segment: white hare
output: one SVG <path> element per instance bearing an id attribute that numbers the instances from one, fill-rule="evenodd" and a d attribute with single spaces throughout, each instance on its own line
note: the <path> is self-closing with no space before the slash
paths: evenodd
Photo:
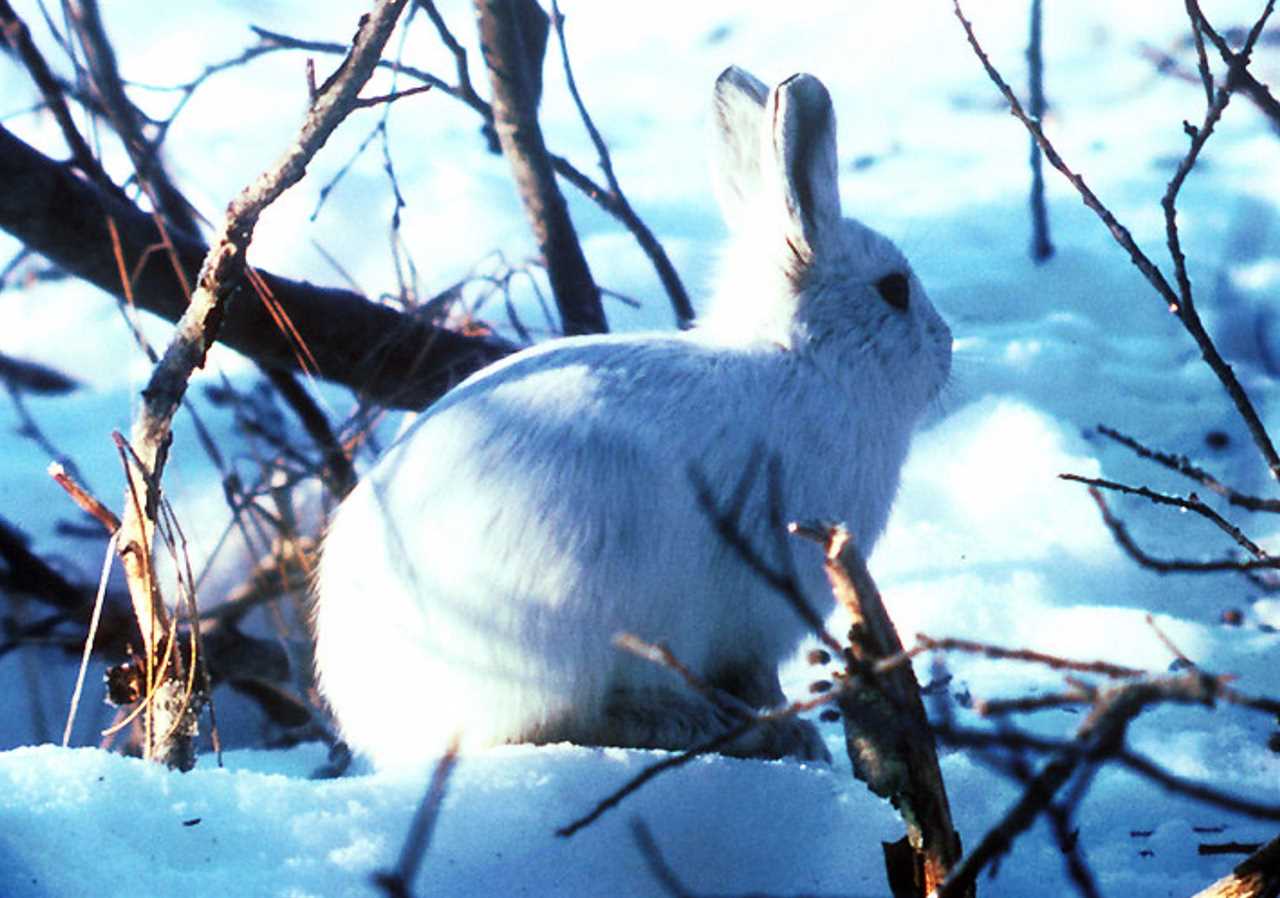
<path id="1" fill-rule="evenodd" d="M 749 73 L 730 67 L 715 84 L 720 201 L 732 234 L 718 291 L 705 319 L 686 333 L 594 336 L 555 340 L 521 352 L 473 376 L 428 409 L 340 506 L 324 542 L 317 580 L 317 666 L 320 684 L 350 746 L 384 767 L 437 757 L 456 733 L 464 750 L 509 742 L 553 742 L 680 749 L 717 736 L 737 723 L 666 670 L 617 649 L 612 639 L 623 631 L 666 646 L 694 673 L 755 708 L 783 702 L 776 669 L 808 632 L 799 616 L 723 537 L 700 489 L 707 488 L 763 562 L 777 569 L 793 563 L 811 606 L 826 615 L 832 601 L 813 548 L 792 559 L 797 542 L 778 531 L 771 507 L 787 518 L 839 518 L 867 552 L 884 526 L 914 426 L 949 376 L 951 335 L 897 248 L 882 235 L 840 214 L 834 113 L 826 88 L 811 75 L 795 75 L 770 91 Z M 795 723 L 758 729 L 726 749 L 736 754 L 814 757 L 826 752 L 810 726 Z M 751 471 L 759 458 L 772 459 L 773 477 Z"/>

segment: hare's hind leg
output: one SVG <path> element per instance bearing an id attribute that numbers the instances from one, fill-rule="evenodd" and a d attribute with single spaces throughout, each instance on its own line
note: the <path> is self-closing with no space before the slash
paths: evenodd
<path id="1" fill-rule="evenodd" d="M 737 696 L 742 702 L 742 710 L 720 707 L 692 691 L 678 689 L 616 690 L 611 694 L 596 732 L 566 736 L 571 740 L 583 743 L 681 751 L 711 744 L 742 728 L 750 711 L 780 706 L 782 693 L 775 676 L 773 686 L 779 700 L 756 701 Z M 784 719 L 761 722 L 711 750 L 724 754 L 742 757 L 776 758 L 793 757 L 802 760 L 830 761 L 830 755 L 816 729 L 809 722 L 789 717 Z"/>
<path id="2" fill-rule="evenodd" d="M 831 755 L 816 727 L 810 722 L 794 716 L 788 716 L 761 724 L 737 740 L 726 750 L 728 754 L 774 758 L 793 757 L 797 759 L 830 762 Z M 712 685 L 738 699 L 751 709 L 761 711 L 775 710 L 785 706 L 786 700 L 779 681 L 776 669 L 757 664 L 727 667 L 712 679 Z"/>

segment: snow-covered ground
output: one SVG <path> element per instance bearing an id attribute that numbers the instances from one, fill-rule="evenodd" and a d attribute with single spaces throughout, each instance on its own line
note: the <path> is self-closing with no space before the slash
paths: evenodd
<path id="1" fill-rule="evenodd" d="M 891 524 L 870 562 L 904 638 L 925 631 L 1164 671 L 1174 659 L 1145 619 L 1149 612 L 1184 653 L 1249 693 L 1279 694 L 1280 603 L 1238 575 L 1159 575 L 1138 568 L 1115 547 L 1088 495 L 1056 474 L 1098 475 L 1185 493 L 1191 485 L 1096 435 L 1099 422 L 1195 460 L 1246 492 L 1273 492 L 1255 449 L 1187 336 L 1062 178 L 1046 174 L 1056 257 L 1041 267 L 1028 261 L 1026 134 L 1002 107 L 945 3 L 593 3 L 564 0 L 576 76 L 634 206 L 658 233 L 696 297 L 704 294 L 722 231 L 709 186 L 704 145 L 711 82 L 732 61 L 772 81 L 802 68 L 822 77 L 837 102 L 845 209 L 897 239 L 957 337 L 953 382 L 915 447 Z M 393 865 L 426 774 L 308 780 L 323 755 L 314 745 L 277 753 L 239 749 L 184 776 L 90 748 L 18 747 L 42 736 L 27 702 L 34 683 L 47 715 L 60 716 L 70 693 L 69 673 L 34 667 L 30 651 L 1 659 L 0 895 L 372 895 L 370 873 Z M 666 861 L 693 894 L 886 894 L 878 843 L 901 835 L 893 811 L 850 778 L 837 727 L 829 728 L 833 768 L 707 758 L 658 779 L 590 829 L 566 842 L 552 833 L 653 759 L 652 752 L 516 746 L 462 759 L 450 784 L 435 842 L 416 887 L 420 895 L 664 895 L 630 831 L 633 819 L 647 822 Z M 1205 101 L 1200 84 L 1157 73 L 1145 47 L 1195 66 L 1180 5 L 1083 2 L 1046 5 L 1045 47 L 1050 136 L 1154 258 L 1164 261 L 1160 196 Z M 1280 139 L 1249 101 L 1236 97 L 1184 192 L 1179 223 L 1204 315 L 1267 423 L 1280 434 L 1275 294 L 1280 284 Z M 496 249 L 517 260 L 532 249 L 504 160 L 484 154 L 474 114 L 437 92 L 396 103 L 388 119 L 397 176 L 407 202 L 401 230 L 429 294 L 452 283 Z M 0 352 L 50 363 L 85 382 L 71 397 L 29 403 L 49 439 L 75 459 L 99 495 L 116 495 L 119 477 L 109 430 L 126 427 L 147 370 L 111 301 L 76 283 L 6 290 Z M 1188 896 L 1229 869 L 1236 858 L 1199 856 L 1200 841 L 1266 841 L 1276 826 L 1176 799 L 1126 773 L 1103 771 L 1078 813 L 1079 841 L 1107 896 Z M 365 112 L 340 131 L 305 181 L 264 216 L 251 253 L 256 266 L 322 283 L 339 281 L 316 247 L 323 246 L 370 295 L 394 288 L 386 231 L 393 202 L 376 148 L 360 162 L 310 223 L 320 190 L 377 120 Z M 305 100 L 302 54 L 278 53 L 210 79 L 175 125 L 167 149 L 174 176 L 210 219 L 290 140 Z M 354 27 L 355 6 L 239 2 L 178 9 L 131 3 L 104 8 L 126 77 L 148 83 L 180 83 L 252 42 L 247 23 L 317 40 L 346 41 Z M 1280 758 L 1266 747 L 1275 722 L 1233 710 L 1157 710 L 1133 727 L 1131 745 L 1175 772 L 1260 801 L 1280 802 Z M 671 315 L 651 270 L 628 236 L 580 197 L 569 198 L 600 282 L 645 304 L 608 307 L 616 328 L 670 327 Z M 6 406 L 1 514 L 87 573 L 100 562 L 53 534 L 71 506 L 44 474 L 47 454 L 18 436 Z M 1153 555 L 1221 558 L 1233 544 L 1200 519 L 1117 497 L 1111 505 Z M 222 530 L 220 488 L 183 425 L 167 482 L 198 556 Z M 966 751 L 942 759 L 960 831 L 969 846 L 1000 818 L 1015 792 Z M 1057 895 L 1071 888 L 1048 828 L 1036 827 L 980 891 L 991 896 Z M 968 11 L 993 58 L 1014 85 L 1025 83 L 1026 1 L 973 0 Z M 950 694 L 994 697 L 1059 687 L 1061 678 L 1040 669 L 952 656 Z M 549 63 L 542 119 L 551 145 L 588 171 L 594 159 L 554 62 Z M 55 156 L 63 151 L 50 121 L 14 113 L 35 101 L 22 71 L 0 61 L 6 125 Z M 451 78 L 453 65 L 420 15 L 403 47 L 405 60 Z M 1261 1 L 1219 0 L 1202 4 L 1221 29 L 1252 23 Z M 1280 548 L 1275 520 L 1234 511 L 1230 516 L 1265 547 Z M 1068 736 L 1080 715 L 1047 710 L 1034 721 L 1038 732 Z M 1256 58 L 1260 80 L 1280 80 L 1274 25 Z M 200 382 L 249 372 L 231 352 L 218 352 Z M 469 3 L 440 5 L 459 36 L 473 30 Z M 53 59 L 35 3 L 17 4 Z M 95 744 L 93 707 L 78 722 L 76 744 Z M 173 97 L 139 89 L 137 99 L 160 112 Z M 813 673 L 797 663 L 788 679 L 800 691 Z M 350 401 L 326 391 L 332 412 L 345 414 Z M 1241 611 L 1239 627 L 1220 623 L 1224 610 Z"/>

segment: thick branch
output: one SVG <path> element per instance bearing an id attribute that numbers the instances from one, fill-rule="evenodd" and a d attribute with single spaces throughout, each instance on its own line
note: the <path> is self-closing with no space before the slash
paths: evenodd
<path id="1" fill-rule="evenodd" d="M 892 801 L 907 827 L 906 842 L 885 846 L 886 861 L 895 895 L 931 895 L 940 887 L 961 857 L 960 839 L 955 829 L 931 731 L 914 672 L 909 664 L 899 665 L 859 685 L 856 681 L 879 660 L 900 655 L 904 649 L 878 590 L 847 530 L 837 526 L 826 531 L 826 572 L 837 600 L 853 617 L 848 654 L 850 681 L 835 699 L 845 722 L 846 743 L 856 773 L 875 793 Z M 963 887 L 951 891 L 954 896 L 973 892 Z M 808 528 L 792 528 L 809 536 Z"/>
<path id="2" fill-rule="evenodd" d="M 1235 867 L 1231 873 L 1197 894 L 1194 898 L 1266 898 L 1280 893 L 1280 836 L 1265 845 L 1240 864 Z"/>
<path id="3" fill-rule="evenodd" d="M 514 179 L 548 272 L 566 335 L 606 332 L 608 328 L 599 293 L 584 256 L 557 181 L 536 115 L 541 89 L 541 65 L 547 37 L 546 16 L 532 0 L 475 0 L 482 50 L 493 93 L 492 102 L 495 128 L 504 152 L 512 166 Z"/>
<path id="4" fill-rule="evenodd" d="M 0 227 L 62 268 L 119 298 L 126 297 L 113 248 L 112 225 L 117 233 L 125 267 L 132 272 L 132 299 L 138 306 L 176 323 L 186 309 L 185 294 L 161 248 L 163 238 L 151 217 L 134 206 L 97 189 L 67 167 L 39 153 L 0 127 L 0 210 Z M 371 302 L 351 291 L 321 287 L 259 271 L 279 307 L 283 309 L 319 367 L 318 376 L 359 391 L 379 403 L 397 408 L 420 409 L 469 373 L 515 350 L 512 345 L 494 338 L 465 336 Z M 229 301 L 218 340 L 270 368 L 298 370 L 296 347 L 278 327 L 265 306 L 248 290 Z M 185 235 L 170 234 L 187 283 L 193 283 L 209 247 Z"/>

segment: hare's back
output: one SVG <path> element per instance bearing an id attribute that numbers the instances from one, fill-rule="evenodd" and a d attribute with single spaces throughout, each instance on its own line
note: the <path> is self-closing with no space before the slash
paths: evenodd
<path id="1" fill-rule="evenodd" d="M 572 473 L 580 465 L 621 466 L 688 462 L 699 458 L 711 446 L 748 441 L 754 415 L 748 414 L 748 406 L 758 406 L 767 374 L 745 354 L 710 347 L 679 335 L 622 336 L 567 338 L 522 352 L 474 376 L 445 397 L 419 419 L 392 453 L 420 454 L 451 463 L 476 462 L 485 476 L 553 476 Z"/>
<path id="2" fill-rule="evenodd" d="M 656 637 L 698 630 L 668 605 L 629 602 L 627 610 L 599 598 L 607 596 L 687 595 L 700 588 L 716 558 L 727 553 L 697 497 L 696 480 L 718 483 L 741 476 L 753 451 L 753 417 L 743 407 L 759 400 L 759 390 L 738 388 L 751 363 L 678 336 L 663 339 L 610 337 L 560 341 L 554 348 L 521 354 L 467 381 L 423 416 L 368 474 L 350 501 L 351 520 L 337 523 L 387 545 L 391 565 L 410 571 L 420 593 L 449 597 L 431 608 L 484 604 L 486 630 L 528 632 L 530 608 L 556 609 L 555 615 L 600 615 L 606 605 L 619 618 L 610 625 Z M 695 661 L 706 649 L 692 643 L 684 648 Z"/>

